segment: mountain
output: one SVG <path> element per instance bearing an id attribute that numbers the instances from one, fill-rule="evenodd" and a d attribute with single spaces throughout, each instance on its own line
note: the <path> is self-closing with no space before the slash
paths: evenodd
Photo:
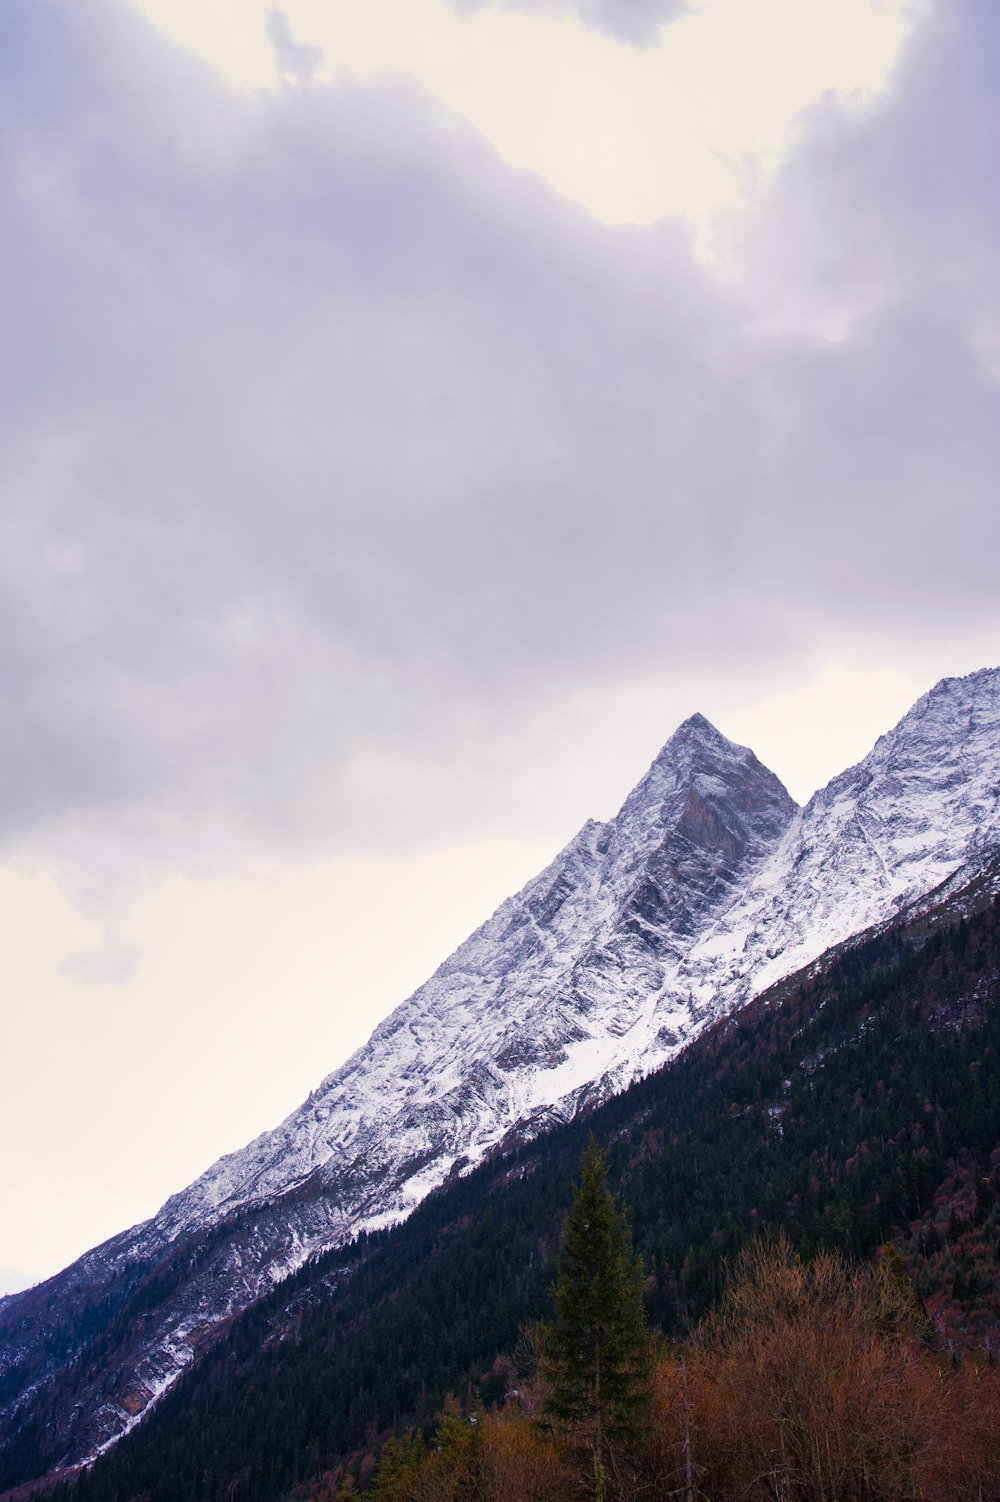
<path id="1" fill-rule="evenodd" d="M 48 1462 L 75 1463 L 116 1442 L 240 1313 L 312 1255 L 406 1216 L 436 1186 L 607 1097 L 670 1060 L 707 1026 L 859 932 L 989 872 L 1000 831 L 1000 669 L 938 683 L 868 755 L 798 809 L 774 775 L 697 715 L 682 724 L 610 823 L 588 823 L 547 869 L 499 908 L 283 1125 L 223 1159 L 149 1221 L 89 1252 L 54 1280 L 0 1303 L 0 1432 L 22 1436 L 34 1424 L 45 1428 Z M 46 1406 L 72 1368 L 73 1401 L 54 1414 Z"/>
<path id="2" fill-rule="evenodd" d="M 987 893 L 996 871 L 922 910 L 879 927 L 703 1031 L 674 1062 L 593 1110 L 511 1149 L 430 1195 L 402 1225 L 312 1260 L 243 1315 L 204 1360 L 190 1369 L 154 1413 L 78 1485 L 74 1502 L 273 1502 L 291 1497 L 330 1502 L 330 1471 L 350 1458 L 366 1473 L 382 1439 L 402 1424 L 430 1427 L 447 1393 L 501 1402 L 530 1346 L 520 1336 L 526 1322 L 553 1314 L 550 1298 L 562 1221 L 589 1134 L 607 1149 L 611 1182 L 627 1209 L 645 1269 L 647 1313 L 668 1336 L 684 1335 L 718 1297 L 725 1269 L 763 1228 L 780 1227 L 805 1257 L 826 1246 L 864 1260 L 893 1240 L 923 1302 L 936 1351 L 977 1351 L 975 1372 L 1000 1339 L 1000 901 Z M 944 1447 L 952 1497 L 978 1494 L 954 1478 L 955 1455 Z M 990 1407 L 983 1387 L 971 1402 Z"/>

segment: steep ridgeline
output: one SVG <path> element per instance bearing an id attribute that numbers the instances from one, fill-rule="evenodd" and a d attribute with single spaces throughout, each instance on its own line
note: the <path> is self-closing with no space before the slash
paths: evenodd
<path id="1" fill-rule="evenodd" d="M 435 1186 L 476 1163 L 507 1139 L 535 1133 L 667 1061 L 706 1025 L 855 934 L 945 885 L 965 885 L 986 864 L 1000 829 L 1000 669 L 940 683 L 869 754 L 798 810 L 774 775 L 697 715 L 681 725 L 612 822 L 588 824 L 545 871 L 504 904 L 283 1125 L 221 1161 L 144 1224 L 94 1250 L 48 1284 L 0 1303 L 0 1435 L 46 1434 L 50 1460 L 79 1461 L 130 1428 L 230 1316 L 259 1297 L 312 1252 L 403 1216 Z M 73 1368 L 71 1404 L 64 1399 L 68 1367 Z"/>
<path id="2" fill-rule="evenodd" d="M 797 810 L 778 780 L 746 749 L 733 745 L 697 715 L 681 725 L 611 824 L 588 823 L 548 868 L 504 904 L 280 1128 L 220 1162 L 187 1190 L 170 1200 L 153 1222 L 158 1235 L 214 1222 L 221 1209 L 317 1184 L 350 1223 L 382 1224 L 402 1216 L 444 1178 L 477 1162 L 511 1129 L 525 1130 L 573 1113 L 581 1101 L 632 1075 L 667 1056 L 692 1029 L 687 1013 L 677 1016 L 671 982 L 692 943 L 710 930 L 775 850 Z"/>

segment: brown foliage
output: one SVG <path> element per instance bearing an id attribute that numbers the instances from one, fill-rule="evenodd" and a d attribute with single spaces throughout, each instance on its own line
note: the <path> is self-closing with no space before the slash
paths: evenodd
<path id="1" fill-rule="evenodd" d="M 474 1495 L 486 1502 L 563 1502 L 567 1494 L 567 1478 L 564 1460 L 553 1438 L 540 1435 L 525 1415 L 515 1408 L 487 1415 L 482 1428 L 482 1445 L 479 1480 L 480 1490 Z"/>
<path id="2" fill-rule="evenodd" d="M 696 1448 L 701 1465 L 729 1495 L 817 1502 L 858 1502 L 871 1497 L 902 1498 L 909 1493 L 906 1359 L 869 1319 L 862 1288 L 837 1255 L 823 1253 L 807 1266 L 794 1257 L 786 1243 L 753 1247 L 743 1259 L 722 1310 L 705 1331 L 697 1405 Z"/>
<path id="3" fill-rule="evenodd" d="M 446 1406 L 437 1431 L 427 1453 L 411 1441 L 403 1441 L 391 1454 L 379 1472 L 373 1494 L 382 1502 L 562 1502 L 571 1492 L 571 1482 L 560 1450 L 550 1437 L 543 1436 L 517 1406 L 464 1418 L 453 1399 Z"/>
<path id="4" fill-rule="evenodd" d="M 694 1449 L 703 1494 L 777 1502 L 898 1502 L 917 1497 L 942 1502 L 977 1495 L 976 1486 L 990 1477 L 988 1432 L 1000 1439 L 994 1384 L 983 1386 L 984 1409 L 978 1413 L 962 1390 L 968 1379 L 959 1371 L 943 1372 L 919 1340 L 919 1313 L 893 1254 L 876 1265 L 853 1270 L 838 1254 L 825 1252 L 804 1264 L 781 1238 L 752 1246 L 743 1256 L 720 1310 L 705 1326 L 692 1373 Z M 957 1489 L 953 1479 L 961 1469 L 964 1479 Z M 976 1443 L 965 1439 L 975 1429 Z"/>
<path id="5" fill-rule="evenodd" d="M 606 1477 L 608 1502 L 687 1502 L 689 1452 L 691 1502 L 979 1502 L 1000 1495 L 1000 1369 L 984 1362 L 952 1363 L 927 1349 L 920 1311 L 892 1248 L 875 1265 L 854 1269 L 837 1254 L 825 1252 L 804 1264 L 781 1237 L 754 1244 L 740 1260 L 722 1304 L 685 1353 L 661 1351 L 654 1364 L 647 1424 L 630 1449 L 615 1448 Z M 401 1442 L 378 1478 L 376 1494 L 387 1502 L 562 1502 L 589 1494 L 593 1480 L 581 1470 L 570 1438 L 542 1432 L 518 1403 L 469 1420 L 451 1403 L 426 1455 L 417 1443 Z"/>

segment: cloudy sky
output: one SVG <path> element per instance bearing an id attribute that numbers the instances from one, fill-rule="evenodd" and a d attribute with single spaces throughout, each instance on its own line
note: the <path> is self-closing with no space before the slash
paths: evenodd
<path id="1" fill-rule="evenodd" d="M 1000 101 L 994 84 L 1000 17 L 984 0 L 285 0 L 37 0 L 0 6 L 0 766 L 2 1034 L 0 1262 L 40 1277 L 147 1213 L 216 1158 L 282 1118 L 500 899 L 540 867 L 589 815 L 608 817 L 679 720 L 697 708 L 757 751 L 800 799 L 858 756 L 938 677 L 1000 662 L 997 477 L 1000 472 Z"/>

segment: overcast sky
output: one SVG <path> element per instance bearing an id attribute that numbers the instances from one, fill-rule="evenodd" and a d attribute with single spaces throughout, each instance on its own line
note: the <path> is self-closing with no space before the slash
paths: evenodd
<path id="1" fill-rule="evenodd" d="M 995 84 L 1000 16 L 988 0 L 367 0 L 34 0 L 0 7 L 0 803 L 4 1088 L 0 1094 L 1 1262 L 39 1277 L 148 1213 L 216 1158 L 280 1119 L 507 894 L 535 872 L 588 816 L 609 817 L 680 719 L 697 709 L 758 752 L 800 800 L 864 751 L 938 677 L 1000 663 L 997 477 L 1000 473 L 1000 101 Z"/>

